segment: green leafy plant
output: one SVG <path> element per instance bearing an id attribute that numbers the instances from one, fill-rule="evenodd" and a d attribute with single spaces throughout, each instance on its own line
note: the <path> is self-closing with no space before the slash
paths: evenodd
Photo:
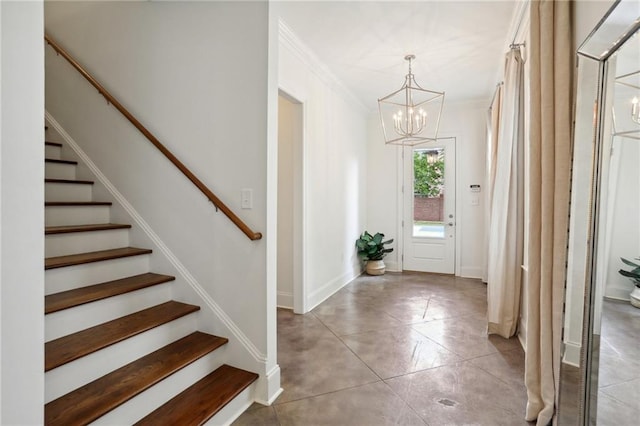
<path id="1" fill-rule="evenodd" d="M 442 193 L 444 182 L 444 158 L 439 152 L 434 162 L 430 162 L 428 156 L 433 154 L 426 151 L 414 151 L 414 194 L 429 197 L 438 197 Z"/>
<path id="2" fill-rule="evenodd" d="M 385 234 L 377 233 L 373 236 L 365 230 L 356 242 L 356 246 L 358 250 L 358 254 L 361 259 L 366 261 L 369 260 L 382 260 L 386 254 L 392 252 L 394 248 L 385 248 L 384 245 L 392 243 L 393 239 L 383 241 L 384 235 Z"/>
<path id="3" fill-rule="evenodd" d="M 619 272 L 622 275 L 631 279 L 634 283 L 636 287 L 640 288 L 640 265 L 626 259 L 621 258 L 622 262 L 629 266 L 633 268 L 631 271 L 620 269 Z M 640 260 L 640 258 L 636 258 L 636 260 Z"/>

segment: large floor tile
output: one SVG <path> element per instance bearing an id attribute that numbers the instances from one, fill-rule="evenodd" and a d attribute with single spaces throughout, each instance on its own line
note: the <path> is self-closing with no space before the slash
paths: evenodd
<path id="1" fill-rule="evenodd" d="M 387 329 L 404 325 L 400 322 L 378 308 L 368 305 L 340 305 L 338 306 L 321 306 L 313 310 L 313 314 L 326 326 L 339 336 L 370 331 Z"/>
<path id="2" fill-rule="evenodd" d="M 598 382 L 598 386 L 601 388 L 625 382 L 636 379 L 640 379 L 640 358 L 637 354 L 635 357 L 623 356 L 614 349 L 608 346 L 605 340 L 601 346 L 599 357 Z M 640 355 L 640 346 L 636 352 Z"/>
<path id="3" fill-rule="evenodd" d="M 627 405 L 635 410 L 640 412 L 640 379 L 636 379 L 605 387 L 600 387 L 600 394 L 604 393 L 605 394 L 616 399 L 621 402 Z"/>
<path id="4" fill-rule="evenodd" d="M 480 368 L 515 388 L 524 388 L 525 358 L 525 354 L 522 348 L 517 348 L 510 351 L 500 352 L 485 356 L 471 359 L 470 363 Z"/>
<path id="5" fill-rule="evenodd" d="M 303 425 L 307 426 L 318 425 L 364 425 L 370 426 L 387 425 L 421 425 L 425 424 L 418 415 L 383 382 L 379 382 L 372 384 L 353 388 L 275 406 L 281 425 Z"/>
<path id="6" fill-rule="evenodd" d="M 280 424 L 273 406 L 266 407 L 262 406 L 263 407 L 248 410 L 232 423 L 233 426 L 279 426 Z"/>
<path id="7" fill-rule="evenodd" d="M 342 340 L 353 352 L 382 378 L 387 378 L 458 362 L 461 358 L 407 326 L 387 330 L 343 336 Z"/>
<path id="8" fill-rule="evenodd" d="M 618 426 L 637 425 L 640 417 L 640 409 L 634 409 L 616 399 L 609 396 L 601 391 L 598 396 L 597 411 L 597 426 Z"/>
<path id="9" fill-rule="evenodd" d="M 496 335 L 487 335 L 486 330 L 486 321 L 485 317 L 467 316 L 462 317 L 439 320 L 413 325 L 414 329 L 465 359 L 469 359 L 502 351 L 506 351 L 516 349 L 520 345 L 517 338 L 505 339 Z"/>
<path id="10" fill-rule="evenodd" d="M 372 370 L 368 367 L 333 334 L 317 320 L 303 320 L 307 323 L 297 329 L 279 330 L 278 335 L 278 360 L 281 370 L 281 386 L 285 390 L 275 403 L 280 403 L 321 394 L 373 382 L 379 379 Z"/>
<path id="11" fill-rule="evenodd" d="M 444 366 L 387 380 L 388 385 L 417 412 L 430 425 L 500 425 L 511 426 L 528 424 L 524 419 L 526 395 L 522 389 L 515 389 L 467 361 L 456 365 Z"/>

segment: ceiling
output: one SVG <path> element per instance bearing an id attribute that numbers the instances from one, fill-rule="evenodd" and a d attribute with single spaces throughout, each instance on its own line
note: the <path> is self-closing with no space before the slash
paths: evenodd
<path id="1" fill-rule="evenodd" d="M 369 110 L 377 107 L 377 99 L 400 88 L 407 72 L 406 54 L 416 54 L 412 67 L 417 83 L 425 89 L 445 91 L 446 101 L 489 101 L 500 78 L 504 55 L 516 30 L 519 12 L 518 1 L 404 1 L 309 1 L 300 0 L 280 2 L 282 20 L 351 91 Z"/>

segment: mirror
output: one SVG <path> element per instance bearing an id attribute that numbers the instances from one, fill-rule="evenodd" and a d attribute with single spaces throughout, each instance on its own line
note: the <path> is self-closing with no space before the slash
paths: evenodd
<path id="1" fill-rule="evenodd" d="M 623 263 L 624 258 L 640 264 L 635 258 L 640 257 L 640 166 L 640 35 L 640 1 L 621 1 L 616 3 L 578 50 L 577 97 L 576 101 L 570 226 L 563 337 L 563 354 L 560 377 L 558 425 L 609 425 L 636 424 L 640 414 L 640 309 L 630 305 L 630 293 L 636 288 L 632 280 L 619 273 L 619 269 L 632 270 L 633 266 Z"/>

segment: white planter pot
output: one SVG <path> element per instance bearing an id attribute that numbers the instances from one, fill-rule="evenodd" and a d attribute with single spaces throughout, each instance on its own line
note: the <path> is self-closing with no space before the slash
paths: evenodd
<path id="1" fill-rule="evenodd" d="M 384 260 L 375 260 L 377 261 L 368 260 L 366 266 L 366 270 L 367 274 L 372 275 L 383 275 L 385 272 L 385 265 L 383 261 Z"/>
<path id="2" fill-rule="evenodd" d="M 634 290 L 631 292 L 630 297 L 630 301 L 633 307 L 640 308 L 640 288 L 634 286 Z"/>

